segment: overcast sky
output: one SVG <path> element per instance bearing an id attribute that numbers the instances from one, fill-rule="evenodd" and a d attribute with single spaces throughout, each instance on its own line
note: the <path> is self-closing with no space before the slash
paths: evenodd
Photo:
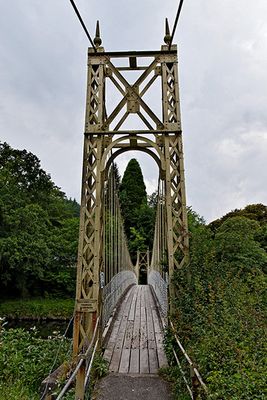
<path id="1" fill-rule="evenodd" d="M 179 45 L 179 74 L 186 175 L 187 203 L 209 222 L 231 210 L 253 203 L 267 203 L 266 189 L 267 171 L 267 0 L 185 0 L 174 42 Z M 87 50 L 88 42 L 68 0 L 0 0 L 1 7 L 0 18 L 0 139 L 9 143 L 12 147 L 29 150 L 40 158 L 42 167 L 50 174 L 53 180 L 67 195 L 80 201 L 80 190 L 85 101 Z M 75 0 L 90 32 L 94 37 L 95 21 L 100 20 L 103 45 L 107 51 L 122 50 L 158 50 L 163 43 L 165 16 L 173 23 L 179 1 L 171 0 L 112 0 Z M 157 168 L 149 158 L 140 153 L 127 153 L 117 159 L 122 173 L 130 156 L 140 160 L 149 193 L 154 190 L 157 182 Z"/>

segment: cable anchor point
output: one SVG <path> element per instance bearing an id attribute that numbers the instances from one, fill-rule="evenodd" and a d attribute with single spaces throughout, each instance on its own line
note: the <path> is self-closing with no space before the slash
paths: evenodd
<path id="1" fill-rule="evenodd" d="M 100 35 L 100 27 L 99 22 L 97 19 L 96 27 L 96 31 L 94 41 L 94 43 L 97 49 L 98 48 L 101 46 L 102 42 Z"/>

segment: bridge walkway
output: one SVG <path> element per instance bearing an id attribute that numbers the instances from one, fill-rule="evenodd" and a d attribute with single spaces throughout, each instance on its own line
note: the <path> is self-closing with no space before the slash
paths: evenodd
<path id="1" fill-rule="evenodd" d="M 158 369 L 167 365 L 166 357 L 164 352 L 163 343 L 164 334 L 162 325 L 151 289 L 148 285 L 134 285 L 128 292 L 121 304 L 118 312 L 113 323 L 113 327 L 104 353 L 104 357 L 109 363 L 109 371 L 113 373 L 134 374 L 157 374 Z"/>

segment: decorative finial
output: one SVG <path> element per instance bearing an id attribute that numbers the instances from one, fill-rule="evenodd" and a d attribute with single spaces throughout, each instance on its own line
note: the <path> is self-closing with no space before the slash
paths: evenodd
<path id="1" fill-rule="evenodd" d="M 164 42 L 168 45 L 170 44 L 171 40 L 170 30 L 169 27 L 168 18 L 166 18 L 165 21 L 165 33 Z"/>
<path id="2" fill-rule="evenodd" d="M 99 22 L 97 19 L 96 27 L 96 31 L 94 41 L 94 43 L 96 47 L 97 48 L 101 46 L 102 42 L 100 35 L 100 31 Z"/>

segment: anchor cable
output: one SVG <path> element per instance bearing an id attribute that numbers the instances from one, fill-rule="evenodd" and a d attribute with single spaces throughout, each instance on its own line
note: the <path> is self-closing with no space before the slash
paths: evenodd
<path id="1" fill-rule="evenodd" d="M 180 0 L 180 1 L 177 12 L 173 28 L 170 41 L 169 46 L 169 50 L 170 50 L 172 43 L 174 37 L 178 22 L 180 15 L 182 9 L 183 3 L 184 0 Z"/>
<path id="2" fill-rule="evenodd" d="M 77 7 L 76 6 L 74 1 L 72 0 L 70 0 L 70 1 L 77 16 L 85 32 L 85 33 L 95 52 L 97 52 L 96 48 L 90 35 L 82 18 Z"/>

